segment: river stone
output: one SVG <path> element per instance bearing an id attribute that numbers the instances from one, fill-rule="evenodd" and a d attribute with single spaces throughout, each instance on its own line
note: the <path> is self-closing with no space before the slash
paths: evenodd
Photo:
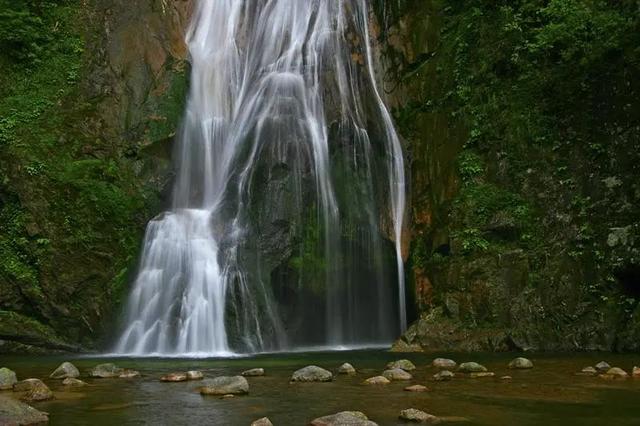
<path id="1" fill-rule="evenodd" d="M 472 372 L 474 373 L 470 373 L 470 377 L 473 378 L 481 378 L 494 377 L 495 375 L 495 373 L 491 372 Z"/>
<path id="2" fill-rule="evenodd" d="M 262 368 L 253 368 L 255 369 L 250 369 L 242 372 L 241 375 L 247 377 L 251 377 L 264 376 L 266 371 Z"/>
<path id="3" fill-rule="evenodd" d="M 385 385 L 391 383 L 391 381 L 385 377 L 383 376 L 377 376 L 366 379 L 363 384 L 372 385 Z"/>
<path id="4" fill-rule="evenodd" d="M 193 370 L 191 371 L 187 371 L 186 376 L 188 381 L 189 380 L 201 380 L 204 378 L 204 374 L 200 371 Z"/>
<path id="5" fill-rule="evenodd" d="M 591 366 L 589 366 L 582 369 L 581 372 L 577 373 L 578 375 L 582 375 L 593 376 L 597 375 L 598 371 L 593 367 Z"/>
<path id="6" fill-rule="evenodd" d="M 208 379 L 204 381 L 204 385 L 199 389 L 201 394 L 206 395 L 241 395 L 249 393 L 249 384 L 243 376 L 221 376 L 213 379 Z"/>
<path id="7" fill-rule="evenodd" d="M 448 370 L 442 370 L 433 376 L 433 378 L 437 381 L 448 381 L 454 378 L 455 374 L 452 372 Z"/>
<path id="8" fill-rule="evenodd" d="M 456 362 L 450 359 L 442 358 L 437 358 L 432 362 L 432 366 L 436 368 L 445 369 L 451 369 L 456 368 L 457 364 Z"/>
<path id="9" fill-rule="evenodd" d="M 354 367 L 349 363 L 344 363 L 339 367 L 338 372 L 340 374 L 355 375 L 356 371 Z"/>
<path id="10" fill-rule="evenodd" d="M 603 361 L 602 361 L 597 364 L 596 364 L 595 368 L 598 372 L 603 373 L 607 372 L 611 367 L 607 362 Z"/>
<path id="11" fill-rule="evenodd" d="M 505 376 L 501 376 L 500 379 L 503 380 L 507 380 L 505 381 L 512 380 L 512 377 L 507 375 Z"/>
<path id="12" fill-rule="evenodd" d="M 618 367 L 615 367 L 611 368 L 605 373 L 600 376 L 601 377 L 605 379 L 625 379 L 629 376 L 627 372 Z"/>
<path id="13" fill-rule="evenodd" d="M 48 413 L 40 411 L 24 403 L 9 397 L 0 395 L 0 425 L 31 425 L 48 423 Z"/>
<path id="14" fill-rule="evenodd" d="M 640 378 L 640 367 L 638 367 L 634 366 L 632 372 L 632 376 L 635 378 Z"/>
<path id="15" fill-rule="evenodd" d="M 467 362 L 460 364 L 457 370 L 463 373 L 471 373 L 486 372 L 487 368 L 475 362 Z"/>
<path id="16" fill-rule="evenodd" d="M 311 426 L 379 426 L 369 419 L 364 413 L 356 411 L 344 411 L 335 414 L 317 418 L 310 423 Z"/>
<path id="17" fill-rule="evenodd" d="M 332 373 L 324 369 L 317 366 L 308 366 L 298 370 L 292 374 L 291 382 L 328 382 L 332 381 L 333 377 Z"/>
<path id="18" fill-rule="evenodd" d="M 402 410 L 399 417 L 400 419 L 405 421 L 419 423 L 436 424 L 440 423 L 440 419 L 437 417 L 420 410 L 415 409 L 411 408 L 411 409 Z"/>
<path id="19" fill-rule="evenodd" d="M 406 359 L 401 359 L 403 360 L 392 361 L 394 362 L 389 362 L 386 367 L 387 370 L 401 369 L 405 371 L 412 371 L 416 369 L 416 366 L 410 361 Z"/>
<path id="20" fill-rule="evenodd" d="M 251 426 L 273 426 L 273 424 L 270 420 L 269 418 L 265 417 L 262 418 L 257 420 L 251 423 Z"/>
<path id="21" fill-rule="evenodd" d="M 125 379 L 129 378 L 133 378 L 140 377 L 140 373 L 138 371 L 129 369 L 125 369 L 117 376 L 120 378 L 125 378 Z"/>
<path id="22" fill-rule="evenodd" d="M 529 359 L 521 357 L 519 357 L 512 360 L 509 364 L 509 368 L 514 369 L 529 369 L 533 368 L 533 364 Z"/>
<path id="23" fill-rule="evenodd" d="M 118 377 L 122 374 L 124 370 L 122 368 L 118 368 L 115 364 L 111 363 L 106 363 L 98 365 L 91 370 L 89 374 L 91 377 L 100 378 L 114 378 Z"/>
<path id="24" fill-rule="evenodd" d="M 404 391 L 413 392 L 426 392 L 430 390 L 425 386 L 417 384 L 415 385 L 408 386 L 404 388 Z"/>
<path id="25" fill-rule="evenodd" d="M 20 398 L 26 401 L 45 401 L 53 398 L 53 392 L 39 379 L 31 378 L 20 381 L 13 386 L 14 392 L 22 392 L 26 393 Z"/>
<path id="26" fill-rule="evenodd" d="M 381 375 L 392 381 L 397 381 L 410 380 L 412 379 L 412 375 L 404 370 L 403 369 L 395 368 L 397 369 L 385 370 Z"/>
<path id="27" fill-rule="evenodd" d="M 7 390 L 12 389 L 17 382 L 17 378 L 15 372 L 5 367 L 0 368 L 0 390 Z"/>
<path id="28" fill-rule="evenodd" d="M 80 372 L 72 363 L 68 362 L 63 362 L 50 376 L 50 378 L 54 379 L 77 378 L 80 376 Z"/>
<path id="29" fill-rule="evenodd" d="M 63 380 L 62 384 L 66 386 L 74 387 L 78 387 L 87 385 L 87 383 L 81 380 L 74 378 L 67 378 Z"/>
<path id="30" fill-rule="evenodd" d="M 175 372 L 164 375 L 160 379 L 160 381 L 165 382 L 182 382 L 187 381 L 187 373 L 179 372 Z"/>

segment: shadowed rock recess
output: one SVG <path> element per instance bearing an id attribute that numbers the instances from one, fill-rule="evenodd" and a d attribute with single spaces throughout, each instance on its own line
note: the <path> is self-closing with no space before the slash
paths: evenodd
<path id="1" fill-rule="evenodd" d="M 372 0 L 369 22 L 378 83 L 402 139 L 408 175 L 408 203 L 402 245 L 406 269 L 408 318 L 413 323 L 394 346 L 394 350 L 640 350 L 639 158 L 640 122 L 639 16 L 635 1 L 557 8 L 532 0 L 510 4 L 448 0 Z M 77 3 L 53 2 L 50 8 L 16 11 L 40 18 L 29 21 L 34 38 L 20 43 L 0 38 L 0 256 L 0 352 L 82 351 L 106 347 L 121 332 L 117 322 L 133 281 L 146 223 L 169 207 L 175 173 L 169 160 L 185 107 L 189 70 L 184 34 L 193 8 L 193 1 L 140 0 L 92 0 Z M 295 342 L 307 325 L 293 321 L 302 311 L 325 312 L 318 294 L 326 292 L 325 261 L 317 255 L 325 231 L 318 223 L 310 176 L 265 155 L 253 175 L 255 185 L 243 219 L 259 229 L 236 254 L 269 286 Z M 380 278 L 396 283 L 395 247 L 388 205 L 381 201 L 382 211 L 363 211 L 355 201 L 335 234 L 340 251 L 347 254 L 333 276 L 347 279 L 357 272 L 355 295 L 368 303 L 364 283 Z M 367 189 L 351 184 L 348 164 L 337 163 L 334 179 L 339 200 L 356 200 Z M 295 182 L 302 186 L 304 213 L 295 222 L 280 209 Z M 333 154 L 338 158 L 356 135 L 330 126 Z M 377 243 L 375 267 L 359 265 L 362 251 Z M 397 337 L 397 312 L 383 312 L 390 323 L 381 340 Z M 373 221 L 381 225 L 375 236 L 360 224 Z M 245 341 L 230 339 L 233 347 L 250 347 Z M 351 58 L 356 67 L 364 60 L 357 52 Z M 571 36 L 563 39 L 553 28 Z"/>

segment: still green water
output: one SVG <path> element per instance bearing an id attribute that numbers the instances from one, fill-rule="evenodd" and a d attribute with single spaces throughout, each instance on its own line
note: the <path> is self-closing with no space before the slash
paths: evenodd
<path id="1" fill-rule="evenodd" d="M 401 409 L 416 408 L 438 416 L 466 418 L 465 425 L 622 425 L 640 425 L 640 380 L 606 381 L 597 377 L 575 376 L 575 372 L 604 360 L 629 372 L 634 365 L 640 365 L 640 355 L 590 354 L 550 355 L 526 355 L 535 363 L 535 368 L 527 371 L 511 371 L 506 366 L 514 354 L 394 354 L 379 350 L 318 353 L 275 354 L 233 359 L 139 359 L 122 358 L 0 357 L 0 364 L 16 371 L 19 379 L 34 377 L 44 379 L 55 393 L 56 400 L 32 404 L 38 409 L 50 412 L 50 425 L 191 425 L 248 426 L 254 420 L 267 415 L 275 425 L 307 425 L 313 418 L 345 410 L 361 410 L 380 425 L 401 425 L 398 416 Z M 225 400 L 212 396 L 203 397 L 197 392 L 198 382 L 160 383 L 158 378 L 167 372 L 199 369 L 208 377 L 239 374 L 243 369 L 265 367 L 266 377 L 249 378 L 250 395 Z M 135 379 L 93 379 L 82 377 L 92 385 L 72 391 L 64 389 L 60 382 L 48 379 L 48 375 L 64 360 L 72 361 L 83 374 L 97 363 L 114 362 L 119 366 L 139 370 L 143 376 Z M 434 382 L 432 376 L 436 371 L 428 365 L 435 356 L 449 357 L 459 362 L 478 361 L 497 374 L 495 378 L 457 378 L 450 382 Z M 335 371 L 342 362 L 350 362 L 359 370 L 356 377 L 337 376 L 332 383 L 288 384 L 291 373 L 301 367 L 313 364 Z M 411 359 L 418 367 L 411 382 L 397 382 L 384 386 L 362 386 L 364 379 L 381 373 L 387 362 L 401 358 Z M 402 391 L 408 384 L 425 384 L 431 392 L 413 393 Z M 511 381 L 499 380 L 503 375 L 513 376 Z"/>

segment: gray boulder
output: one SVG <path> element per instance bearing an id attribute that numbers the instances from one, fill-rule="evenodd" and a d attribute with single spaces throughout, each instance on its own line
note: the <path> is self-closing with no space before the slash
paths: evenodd
<path id="1" fill-rule="evenodd" d="M 411 361 L 406 359 L 401 359 L 403 360 L 392 361 L 394 362 L 389 362 L 386 367 L 387 370 L 400 369 L 404 370 L 405 371 L 412 371 L 416 369 L 416 367 Z"/>
<path id="2" fill-rule="evenodd" d="M 298 370 L 292 374 L 291 382 L 328 382 L 333 380 L 333 376 L 331 372 L 317 366 L 308 366 Z"/>
<path id="3" fill-rule="evenodd" d="M 509 364 L 509 368 L 514 369 L 529 369 L 533 368 L 533 363 L 529 359 L 521 357 L 519 357 L 512 360 Z"/>
<path id="4" fill-rule="evenodd" d="M 385 370 L 381 375 L 392 381 L 412 380 L 412 375 L 404 370 L 403 369 L 395 368 L 397 369 Z"/>
<path id="5" fill-rule="evenodd" d="M 263 418 L 257 420 L 251 423 L 251 426 L 273 426 L 273 423 L 267 417 L 263 417 Z"/>
<path id="6" fill-rule="evenodd" d="M 356 374 L 356 371 L 354 367 L 349 363 L 344 363 L 339 367 L 338 372 L 339 374 L 354 375 Z"/>
<path id="7" fill-rule="evenodd" d="M 26 404 L 12 398 L 6 396 L 0 395 L 0 425 L 32 425 L 48 423 L 48 413 L 40 411 Z"/>
<path id="8" fill-rule="evenodd" d="M 81 380 L 73 378 L 67 378 L 63 380 L 62 384 L 65 386 L 74 387 L 78 387 L 85 386 L 88 384 L 87 383 Z"/>
<path id="9" fill-rule="evenodd" d="M 383 376 L 377 376 L 366 379 L 363 384 L 372 385 L 385 385 L 391 383 L 391 381 L 387 378 Z"/>
<path id="10" fill-rule="evenodd" d="M 204 378 L 204 374 L 200 371 L 193 370 L 191 371 L 187 371 L 186 376 L 187 380 L 201 380 Z"/>
<path id="11" fill-rule="evenodd" d="M 266 371 L 262 368 L 254 368 L 242 372 L 241 375 L 247 377 L 253 377 L 264 376 Z"/>
<path id="12" fill-rule="evenodd" d="M 13 392 L 20 392 L 24 393 L 21 399 L 28 401 L 44 401 L 53 399 L 53 393 L 40 379 L 30 378 L 16 383 L 13 387 Z"/>
<path id="13" fill-rule="evenodd" d="M 433 376 L 433 378 L 437 381 L 449 381 L 454 378 L 455 374 L 452 372 L 448 370 L 442 370 Z"/>
<path id="14" fill-rule="evenodd" d="M 606 373 L 611 367 L 607 362 L 603 361 L 602 361 L 597 364 L 596 364 L 595 368 L 598 372 L 602 373 Z"/>
<path id="15" fill-rule="evenodd" d="M 50 378 L 54 379 L 77 378 L 80 376 L 80 372 L 72 363 L 68 362 L 63 362 L 50 376 Z"/>
<path id="16" fill-rule="evenodd" d="M 456 368 L 457 364 L 456 362 L 450 359 L 442 358 L 437 358 L 433 360 L 432 365 L 433 367 L 443 369 L 451 369 Z"/>
<path id="17" fill-rule="evenodd" d="M 378 426 L 376 422 L 371 421 L 364 413 L 356 411 L 344 411 L 338 413 L 317 418 L 310 423 L 311 426 Z"/>
<path id="18" fill-rule="evenodd" d="M 15 372 L 5 367 L 0 368 L 0 390 L 8 390 L 12 389 L 17 382 L 17 378 Z"/>
<path id="19" fill-rule="evenodd" d="M 431 424 L 436 424 L 440 423 L 440 419 L 437 417 L 420 410 L 415 409 L 411 408 L 411 409 L 402 410 L 399 417 L 402 420 L 409 422 Z"/>
<path id="20" fill-rule="evenodd" d="M 160 381 L 165 382 L 183 382 L 188 380 L 188 378 L 187 373 L 181 372 L 174 372 L 165 375 L 160 378 Z"/>
<path id="21" fill-rule="evenodd" d="M 120 376 L 124 371 L 122 368 L 118 368 L 115 364 L 111 363 L 103 363 L 105 364 L 100 364 L 96 366 L 90 371 L 89 376 L 97 378 L 116 378 Z"/>
<path id="22" fill-rule="evenodd" d="M 208 379 L 203 382 L 203 386 L 199 388 L 201 395 L 243 395 L 249 393 L 249 384 L 243 376 L 222 376 L 212 379 Z"/>
<path id="23" fill-rule="evenodd" d="M 473 373 L 486 372 L 487 368 L 475 362 L 467 362 L 460 364 L 457 370 L 463 373 Z"/>

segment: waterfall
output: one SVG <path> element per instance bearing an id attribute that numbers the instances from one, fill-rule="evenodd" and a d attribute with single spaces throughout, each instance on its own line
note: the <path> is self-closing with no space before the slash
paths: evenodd
<path id="1" fill-rule="evenodd" d="M 124 354 L 196 354 L 219 355 L 288 349 L 309 345 L 328 346 L 388 343 L 406 327 L 404 275 L 400 244 L 405 206 L 404 160 L 401 145 L 376 84 L 368 23 L 367 0 L 198 0 L 186 38 L 191 62 L 190 92 L 174 158 L 177 170 L 171 208 L 148 223 L 137 276 L 126 306 L 125 326 L 114 350 Z"/>

